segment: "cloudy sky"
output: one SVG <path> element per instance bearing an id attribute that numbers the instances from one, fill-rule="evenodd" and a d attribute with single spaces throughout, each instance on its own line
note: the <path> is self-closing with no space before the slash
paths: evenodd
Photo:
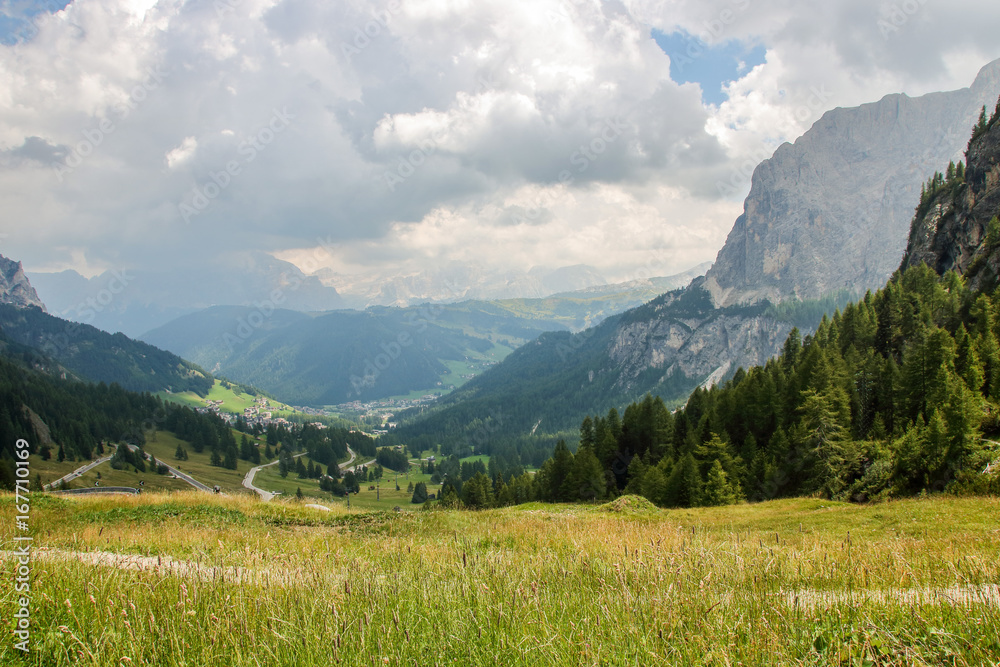
<path id="1" fill-rule="evenodd" d="M 341 273 L 407 270 L 460 261 L 507 269 L 590 264 L 612 280 L 627 279 L 637 270 L 665 275 L 714 258 L 741 207 L 753 165 L 784 141 L 796 138 L 829 107 L 857 105 L 900 90 L 913 95 L 968 86 L 981 66 L 1000 55 L 1000 4 L 973 0 L 839 0 L 819 2 L 796 0 L 378 0 L 374 2 L 295 0 L 80 0 L 71 3 L 0 0 L 0 253 L 23 261 L 29 271 L 75 269 L 89 276 L 108 268 L 207 266 L 222 252 L 266 251 L 311 271 L 326 265 Z"/>

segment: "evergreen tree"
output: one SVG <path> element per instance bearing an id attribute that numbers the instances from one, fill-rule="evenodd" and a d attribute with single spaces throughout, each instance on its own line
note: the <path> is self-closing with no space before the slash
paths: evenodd
<path id="1" fill-rule="evenodd" d="M 413 489 L 411 500 L 411 504 L 422 504 L 428 500 L 428 494 L 426 484 L 423 482 L 418 482 Z"/>
<path id="2" fill-rule="evenodd" d="M 564 440 L 559 440 L 553 454 L 551 468 L 548 472 L 548 483 L 547 498 L 554 502 L 565 502 L 571 500 L 568 496 L 569 488 L 566 483 L 572 470 L 573 455 L 569 450 Z"/>
<path id="3" fill-rule="evenodd" d="M 693 507 L 701 504 L 702 482 L 699 474 L 697 464 L 692 454 L 688 453 L 680 459 L 673 469 L 669 478 L 666 483 L 664 498 L 666 507 Z"/>
<path id="4" fill-rule="evenodd" d="M 704 505 L 709 506 L 718 506 L 731 504 L 736 501 L 737 497 L 727 478 L 727 476 L 720 461 L 717 458 L 712 464 L 707 475 L 701 500 Z"/>
<path id="5" fill-rule="evenodd" d="M 481 472 L 477 472 L 472 478 L 463 484 L 461 498 L 465 506 L 474 509 L 479 509 L 491 507 L 494 503 L 494 499 L 492 489 L 492 485 L 487 476 Z"/>
<path id="6" fill-rule="evenodd" d="M 604 498 L 606 490 L 604 470 L 596 456 L 591 445 L 581 445 L 573 459 L 571 469 L 564 483 L 566 487 L 561 495 L 567 500 L 573 500 L 592 501 Z"/>
<path id="7" fill-rule="evenodd" d="M 235 470 L 238 468 L 238 453 L 235 446 L 231 446 L 227 448 L 223 466 L 228 469 Z"/>

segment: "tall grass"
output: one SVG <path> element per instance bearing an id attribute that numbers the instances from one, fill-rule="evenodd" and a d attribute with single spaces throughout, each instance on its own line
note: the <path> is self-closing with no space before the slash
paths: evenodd
<path id="1" fill-rule="evenodd" d="M 879 665 L 1000 664 L 1000 611 L 986 586 L 1000 583 L 1000 530 L 995 499 L 932 498 L 864 507 L 805 500 L 672 512 L 530 505 L 486 512 L 320 513 L 293 502 L 262 503 L 249 499 L 178 494 L 132 498 L 38 499 L 32 513 L 37 545 L 60 550 L 60 557 L 40 555 L 33 566 L 33 651 L 27 665 L 425 665 L 874 664 Z M 154 566 L 143 571 L 79 561 L 72 554 L 95 551 L 177 558 L 194 564 L 185 573 Z M 963 599 L 907 597 L 900 592 L 921 589 L 969 590 Z M 7 586 L 1 603 L 8 626 L 14 598 Z M 15 664 L 10 641 L 0 647 L 0 659 Z M 3 576 L 12 581 L 14 562 L 4 557 Z"/>

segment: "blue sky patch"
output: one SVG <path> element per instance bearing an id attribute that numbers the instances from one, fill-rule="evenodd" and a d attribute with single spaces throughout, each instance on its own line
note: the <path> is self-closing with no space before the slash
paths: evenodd
<path id="1" fill-rule="evenodd" d="M 710 46 L 699 38 L 684 31 L 678 31 L 666 34 L 654 29 L 651 34 L 657 44 L 670 58 L 670 76 L 676 83 L 697 83 L 701 85 L 704 102 L 717 105 L 726 100 L 727 96 L 722 90 L 722 85 L 739 79 L 755 66 L 763 63 L 765 59 L 765 48 L 761 45 L 746 44 L 737 40 L 731 40 Z"/>
<path id="2" fill-rule="evenodd" d="M 0 43 L 9 45 L 28 40 L 34 36 L 37 30 L 34 23 L 34 18 L 43 13 L 53 13 L 61 10 L 67 6 L 71 0 L 0 0 Z"/>

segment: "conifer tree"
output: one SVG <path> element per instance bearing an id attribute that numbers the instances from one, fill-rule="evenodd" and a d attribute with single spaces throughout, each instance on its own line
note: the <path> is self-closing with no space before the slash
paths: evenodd
<path id="1" fill-rule="evenodd" d="M 702 504 L 709 506 L 719 506 L 731 504 L 736 501 L 737 497 L 728 481 L 727 476 L 720 461 L 717 458 L 712 464 L 707 475 L 702 496 Z"/>
<path id="2" fill-rule="evenodd" d="M 702 482 L 698 470 L 697 464 L 692 454 L 688 453 L 675 465 L 666 484 L 665 493 L 665 505 L 672 507 L 693 507 L 701 504 Z"/>

